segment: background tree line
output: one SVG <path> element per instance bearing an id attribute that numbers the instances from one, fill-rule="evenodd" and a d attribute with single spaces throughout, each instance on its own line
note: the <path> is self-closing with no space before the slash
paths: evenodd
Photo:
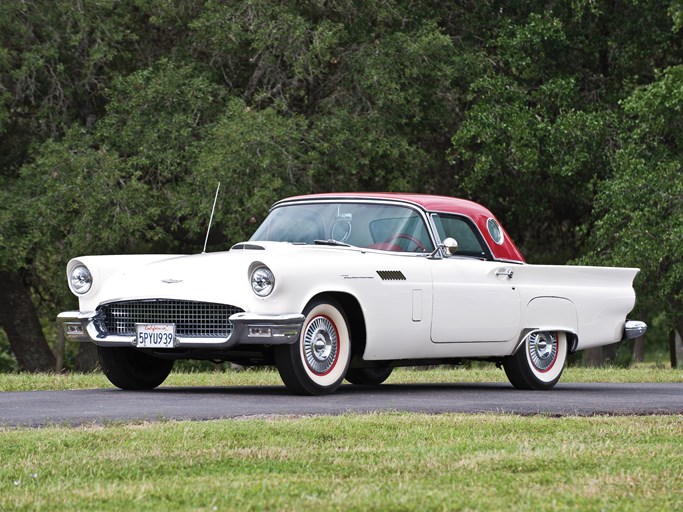
<path id="1" fill-rule="evenodd" d="M 0 4 L 0 324 L 16 361 L 4 362 L 26 370 L 52 369 L 55 313 L 77 306 L 64 281 L 67 260 L 79 254 L 200 251 L 216 181 L 224 183 L 209 249 L 223 249 L 249 236 L 274 200 L 291 194 L 352 190 L 416 191 L 471 198 L 492 208 L 531 262 L 638 266 L 644 271 L 637 280 L 638 316 L 654 324 L 653 335 L 666 338 L 675 326 L 683 334 L 683 121 L 682 0 L 517 0 L 402 1 L 320 0 L 9 0 Z"/>

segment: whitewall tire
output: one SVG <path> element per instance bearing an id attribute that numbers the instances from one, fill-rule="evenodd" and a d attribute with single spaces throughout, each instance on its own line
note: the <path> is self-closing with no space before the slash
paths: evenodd
<path id="1" fill-rule="evenodd" d="M 275 348 L 275 359 L 278 370 L 283 381 L 289 390 L 297 394 L 312 395 L 328 394 L 336 390 L 343 380 L 348 369 L 351 353 L 351 342 L 349 324 L 339 303 L 331 298 L 323 298 L 310 303 L 303 312 L 305 319 L 299 340 L 291 345 L 282 345 Z"/>
<path id="2" fill-rule="evenodd" d="M 551 389 L 558 382 L 565 367 L 568 350 L 567 334 L 563 332 L 547 331 L 531 331 L 525 338 L 523 343 L 514 355 L 506 357 L 503 361 L 503 367 L 510 382 L 518 389 L 537 390 Z"/>

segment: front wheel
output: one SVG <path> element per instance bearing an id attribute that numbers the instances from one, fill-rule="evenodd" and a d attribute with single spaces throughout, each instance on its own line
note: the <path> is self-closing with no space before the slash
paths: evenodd
<path id="1" fill-rule="evenodd" d="M 350 328 L 339 302 L 329 298 L 312 302 L 304 310 L 305 321 L 300 338 L 296 343 L 289 345 L 282 345 L 275 347 L 275 361 L 282 380 L 290 391 L 303 395 L 320 395 L 332 393 L 337 389 L 345 377 L 350 361 L 351 350 Z"/>
<path id="2" fill-rule="evenodd" d="M 527 335 L 522 345 L 515 355 L 506 357 L 503 361 L 504 370 L 509 380 L 515 388 L 527 390 L 544 390 L 551 389 L 559 380 L 565 366 L 568 350 L 566 333 L 562 332 L 534 331 Z"/>
<path id="3" fill-rule="evenodd" d="M 167 378 L 174 364 L 173 360 L 160 359 L 138 350 L 128 347 L 103 347 L 97 346 L 97 352 L 100 365 L 104 373 L 113 385 L 125 390 L 149 390 L 157 387 Z"/>

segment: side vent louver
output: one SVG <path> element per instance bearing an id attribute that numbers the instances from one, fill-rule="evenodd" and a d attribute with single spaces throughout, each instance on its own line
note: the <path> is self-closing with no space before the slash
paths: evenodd
<path id="1" fill-rule="evenodd" d="M 401 271 L 378 270 L 377 273 L 382 280 L 406 280 L 406 278 Z"/>

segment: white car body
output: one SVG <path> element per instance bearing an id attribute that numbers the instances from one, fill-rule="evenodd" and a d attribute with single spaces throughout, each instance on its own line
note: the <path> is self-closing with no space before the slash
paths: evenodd
<path id="1" fill-rule="evenodd" d="M 362 247 L 325 238 L 313 244 L 263 240 L 254 240 L 234 246 L 230 251 L 189 255 L 82 256 L 71 260 L 66 268 L 69 277 L 77 266 L 89 269 L 92 283 L 87 293 L 79 293 L 79 311 L 59 314 L 68 339 L 93 342 L 101 347 L 136 347 L 137 335 L 104 333 L 97 319 L 102 305 L 124 301 L 176 301 L 230 305 L 230 321 L 235 329 L 228 335 L 209 337 L 175 334 L 171 346 L 141 349 L 168 359 L 191 358 L 224 359 L 246 364 L 273 364 L 272 347 L 301 344 L 308 326 L 307 307 L 325 297 L 342 313 L 331 325 L 347 324 L 349 332 L 348 360 L 332 383 L 325 372 L 312 372 L 313 386 L 290 386 L 294 391 L 315 394 L 333 391 L 351 368 L 379 368 L 476 358 L 500 361 L 514 369 L 513 359 L 520 349 L 545 358 L 549 345 L 562 354 L 558 369 L 553 361 L 531 375 L 538 381 L 524 386 L 529 377 L 517 377 L 520 388 L 549 388 L 559 379 L 568 352 L 609 344 L 644 333 L 645 324 L 625 321 L 635 302 L 633 281 L 639 269 L 594 267 L 527 265 L 512 242 L 489 211 L 474 203 L 431 196 L 376 194 L 332 194 L 294 198 L 277 203 L 274 207 L 337 208 L 332 234 L 362 237 L 352 219 L 361 217 L 360 205 L 390 205 L 408 209 L 428 230 L 421 243 L 412 235 L 402 235 Z M 452 255 L 448 249 L 454 245 L 435 225 L 443 218 L 467 221 L 482 245 L 482 257 Z M 274 285 L 267 297 L 255 294 L 251 277 L 255 268 L 268 268 L 274 277 Z M 323 328 L 310 334 L 319 336 L 319 359 L 334 342 Z M 415 241 L 415 252 L 404 251 L 396 244 L 411 244 Z M 340 213 L 346 205 L 358 213 Z M 334 312 L 319 314 L 323 318 L 332 318 Z M 304 381 L 308 371 L 303 354 Z M 524 349 L 531 336 L 532 349 Z M 360 383 L 373 383 L 369 376 Z"/>

